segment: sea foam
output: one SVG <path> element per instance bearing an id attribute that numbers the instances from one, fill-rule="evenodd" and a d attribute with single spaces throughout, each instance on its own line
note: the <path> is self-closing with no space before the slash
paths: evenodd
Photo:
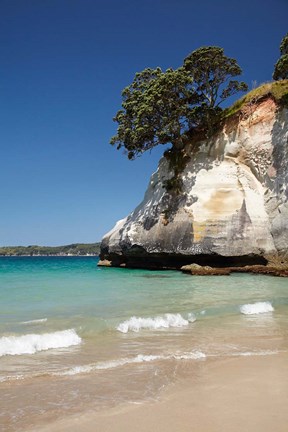
<path id="1" fill-rule="evenodd" d="M 20 336 L 16 336 L 0 337 L 0 356 L 11 355 L 34 354 L 37 352 L 51 349 L 60 348 L 65 348 L 77 345 L 81 343 L 81 338 L 77 334 L 74 329 L 70 329 L 51 333 L 39 334 L 28 334 Z"/>
<path id="2" fill-rule="evenodd" d="M 60 376 L 66 376 L 90 373 L 94 371 L 111 369 L 127 365 L 144 363 L 162 360 L 198 360 L 206 358 L 206 355 L 202 352 L 196 351 L 194 352 L 190 352 L 179 354 L 155 355 L 148 355 L 138 354 L 137 356 L 130 358 L 121 358 L 117 360 L 113 360 L 80 366 L 76 366 L 72 368 L 62 371 L 53 373 L 53 375 Z"/>
<path id="3" fill-rule="evenodd" d="M 167 357 L 156 355 L 142 355 L 140 354 L 135 357 L 131 358 L 121 358 L 117 360 L 112 360 L 104 362 L 100 362 L 96 364 L 93 364 L 81 366 L 76 366 L 67 370 L 60 372 L 56 372 L 55 375 L 75 375 L 83 373 L 89 373 L 93 371 L 100 370 L 112 369 L 130 364 L 149 362 L 166 358 Z"/>
<path id="4" fill-rule="evenodd" d="M 196 321 L 196 317 L 195 314 L 191 313 L 189 313 L 188 316 L 188 318 L 187 318 L 190 324 L 191 323 L 192 323 Z"/>
<path id="5" fill-rule="evenodd" d="M 274 311 L 274 309 L 271 303 L 267 301 L 268 302 L 259 302 L 251 304 L 246 304 L 241 306 L 240 308 L 240 312 L 243 314 L 247 315 L 260 314 Z"/>
<path id="6" fill-rule="evenodd" d="M 168 313 L 163 316 L 157 316 L 153 318 L 149 317 L 148 318 L 138 317 L 134 316 L 127 320 L 119 324 L 116 328 L 119 332 L 126 333 L 129 331 L 138 332 L 143 329 L 155 330 L 163 328 L 176 327 L 181 327 L 189 325 L 189 321 L 185 319 L 179 314 L 170 314 Z"/>

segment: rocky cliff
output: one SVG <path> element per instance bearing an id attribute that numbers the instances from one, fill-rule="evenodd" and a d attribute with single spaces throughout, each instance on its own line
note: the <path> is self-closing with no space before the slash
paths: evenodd
<path id="1" fill-rule="evenodd" d="M 235 115 L 226 120 L 219 132 L 213 138 L 188 144 L 184 150 L 188 160 L 181 174 L 182 190 L 177 192 L 167 189 L 167 184 L 174 174 L 168 159 L 164 156 L 160 161 L 158 169 L 152 176 L 147 191 L 141 204 L 126 218 L 121 221 L 102 239 L 100 259 L 110 261 L 112 265 L 119 266 L 154 268 L 178 268 L 183 265 L 194 262 L 202 265 L 223 266 L 241 266 L 251 264 L 266 264 L 268 257 L 286 256 L 288 245 L 288 108 L 279 106 L 273 97 L 267 96 L 260 100 L 248 103 Z"/>

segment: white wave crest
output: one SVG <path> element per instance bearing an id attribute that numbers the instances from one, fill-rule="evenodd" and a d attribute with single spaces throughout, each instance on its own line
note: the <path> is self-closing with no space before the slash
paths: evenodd
<path id="1" fill-rule="evenodd" d="M 77 366 L 64 371 L 54 373 L 54 375 L 61 376 L 74 375 L 88 373 L 98 370 L 103 370 L 115 368 L 131 364 L 150 362 L 160 360 L 197 360 L 201 359 L 206 358 L 205 354 L 199 351 L 180 354 L 160 355 L 146 355 L 140 354 L 134 357 L 130 358 L 122 358 L 117 360 L 113 360 L 99 363 L 81 366 Z"/>
<path id="2" fill-rule="evenodd" d="M 206 354 L 200 351 L 194 351 L 196 352 L 191 352 L 180 354 L 173 355 L 173 358 L 177 360 L 197 360 L 206 358 L 207 356 Z"/>
<path id="3" fill-rule="evenodd" d="M 185 319 L 179 314 L 170 314 L 168 313 L 163 316 L 157 316 L 153 318 L 149 317 L 148 318 L 138 317 L 134 316 L 127 320 L 119 324 L 116 328 L 119 332 L 126 333 L 129 331 L 138 332 L 142 329 L 157 330 L 155 329 L 174 327 L 181 327 L 189 325 L 189 321 Z"/>
<path id="4" fill-rule="evenodd" d="M 74 329 L 70 329 L 51 333 L 39 334 L 29 334 L 21 336 L 0 337 L 0 356 L 11 355 L 33 354 L 39 351 L 42 351 L 54 348 L 66 348 L 72 346 L 77 345 L 81 343 L 81 338 L 77 334 Z"/>
<path id="5" fill-rule="evenodd" d="M 260 314 L 274 311 L 274 309 L 271 303 L 267 301 L 268 302 L 259 302 L 251 304 L 246 304 L 241 306 L 240 308 L 240 312 L 243 314 L 247 315 Z"/>
<path id="6" fill-rule="evenodd" d="M 275 355 L 279 353 L 281 351 L 273 350 L 263 350 L 261 351 L 254 351 L 240 352 L 232 354 L 232 356 L 241 356 L 245 357 L 254 356 L 262 356 Z"/>
<path id="7" fill-rule="evenodd" d="M 0 382 L 13 381 L 20 380 L 24 380 L 25 378 L 25 376 L 21 374 L 22 375 L 11 375 L 1 376 L 0 378 Z"/>
<path id="8" fill-rule="evenodd" d="M 93 364 L 82 366 L 77 366 L 62 372 L 56 373 L 56 375 L 74 375 L 82 373 L 88 373 L 97 370 L 103 370 L 116 368 L 122 366 L 129 364 L 148 362 L 157 360 L 161 359 L 165 359 L 165 356 L 149 355 L 142 355 L 140 354 L 135 357 L 131 358 L 122 358 L 118 360 L 114 360 Z"/>
<path id="9" fill-rule="evenodd" d="M 26 321 L 21 322 L 20 324 L 26 325 L 35 324 L 47 322 L 47 318 L 42 318 L 44 319 L 38 319 Z"/>

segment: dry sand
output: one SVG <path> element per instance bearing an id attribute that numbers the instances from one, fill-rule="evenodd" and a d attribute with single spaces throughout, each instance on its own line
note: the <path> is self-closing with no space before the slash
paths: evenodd
<path id="1" fill-rule="evenodd" d="M 159 401 L 137 405 L 129 405 L 101 412 L 89 413 L 80 416 L 63 419 L 40 428 L 32 429 L 36 432 L 148 432 L 244 432 L 288 432 L 288 353 L 282 353 L 275 355 L 230 358 L 223 360 L 206 361 L 202 364 L 199 375 L 180 381 L 162 394 Z"/>

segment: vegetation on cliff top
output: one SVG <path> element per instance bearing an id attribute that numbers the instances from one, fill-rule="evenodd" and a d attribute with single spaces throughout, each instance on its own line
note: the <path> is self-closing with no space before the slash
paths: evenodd
<path id="1" fill-rule="evenodd" d="M 288 79 L 263 84 L 258 87 L 254 89 L 244 96 L 238 100 L 230 107 L 223 111 L 223 119 L 230 117 L 239 113 L 244 106 L 253 103 L 255 104 L 260 101 L 266 98 L 272 97 L 278 105 L 280 105 L 288 107 Z"/>
<path id="2" fill-rule="evenodd" d="M 276 82 L 265 83 L 254 89 L 237 101 L 230 107 L 224 111 L 223 116 L 224 119 L 232 116 L 240 112 L 245 105 L 254 104 L 268 97 L 272 97 L 278 105 L 288 107 L 288 32 L 283 38 L 280 45 L 280 53 L 281 55 L 274 68 L 273 78 Z"/>
<path id="3" fill-rule="evenodd" d="M 50 246 L 39 246 L 33 245 L 25 247 L 26 246 L 14 246 L 0 247 L 0 256 L 39 256 L 60 255 L 58 256 L 67 255 L 76 255 L 74 256 L 83 255 L 99 255 L 100 251 L 100 243 L 93 243 L 89 244 L 73 244 L 69 245 L 52 247 Z"/>
<path id="4" fill-rule="evenodd" d="M 274 80 L 288 79 L 288 32 L 283 38 L 280 45 L 280 53 L 281 55 L 275 66 L 273 77 Z"/>
<path id="5" fill-rule="evenodd" d="M 131 85 L 125 88 L 122 93 L 122 108 L 116 115 L 114 119 L 118 124 L 117 134 L 111 140 L 112 145 L 117 145 L 117 149 L 124 149 L 129 159 L 133 159 L 144 152 L 160 144 L 172 143 L 172 148 L 178 151 L 184 148 L 192 129 L 201 128 L 206 131 L 206 135 L 212 135 L 214 124 L 218 123 L 222 110 L 220 106 L 226 99 L 240 91 L 246 91 L 248 87 L 244 82 L 232 79 L 242 73 L 241 69 L 235 59 L 225 56 L 222 48 L 210 46 L 197 49 L 185 58 L 183 66 L 176 70 L 170 69 L 164 72 L 160 68 L 154 69 L 146 69 L 136 75 Z"/>
<path id="6" fill-rule="evenodd" d="M 287 84 L 288 74 L 288 32 L 283 38 L 280 45 L 280 57 L 275 66 L 273 77 L 276 82 L 262 85 L 239 100 L 229 108 L 223 111 L 220 106 L 226 99 L 240 91 L 248 91 L 246 83 L 233 79 L 243 73 L 236 60 L 225 56 L 222 48 L 212 46 L 202 47 L 194 51 L 186 57 L 182 66 L 175 70 L 171 68 L 163 72 L 160 67 L 153 69 L 149 68 L 136 74 L 132 84 L 125 88 L 122 93 L 122 109 L 118 111 L 114 119 L 118 124 L 117 134 L 111 140 L 111 144 L 116 145 L 118 150 L 123 148 L 129 159 L 133 159 L 144 152 L 160 144 L 173 144 L 169 156 L 169 163 L 175 159 L 171 152 L 181 152 L 195 131 L 209 138 L 217 129 L 223 120 L 237 113 L 246 104 L 256 103 L 264 97 L 273 97 L 278 104 L 288 106 Z"/>
<path id="7" fill-rule="evenodd" d="M 165 151 L 164 155 L 168 161 L 170 170 L 175 174 L 163 184 L 169 194 L 181 193 L 182 185 L 181 174 L 189 158 L 185 151 L 185 143 L 192 142 L 211 137 L 221 126 L 225 120 L 240 113 L 246 105 L 254 105 L 266 98 L 271 97 L 280 105 L 288 107 L 288 34 L 282 40 L 280 47 L 281 56 L 275 66 L 273 77 L 277 82 L 264 84 L 253 90 L 240 99 L 224 111 L 220 106 L 226 99 L 240 91 L 247 91 L 248 87 L 244 82 L 232 79 L 242 73 L 241 69 L 235 59 L 225 56 L 222 48 L 211 46 L 199 48 L 186 57 L 182 66 L 175 70 L 171 68 L 163 72 L 160 67 L 156 69 L 148 69 L 136 74 L 132 84 L 125 88 L 122 93 L 122 108 L 116 115 L 114 119 L 118 124 L 117 134 L 111 140 L 112 145 L 117 145 L 117 149 L 123 149 L 130 160 L 160 144 L 172 144 L 171 148 Z"/>

